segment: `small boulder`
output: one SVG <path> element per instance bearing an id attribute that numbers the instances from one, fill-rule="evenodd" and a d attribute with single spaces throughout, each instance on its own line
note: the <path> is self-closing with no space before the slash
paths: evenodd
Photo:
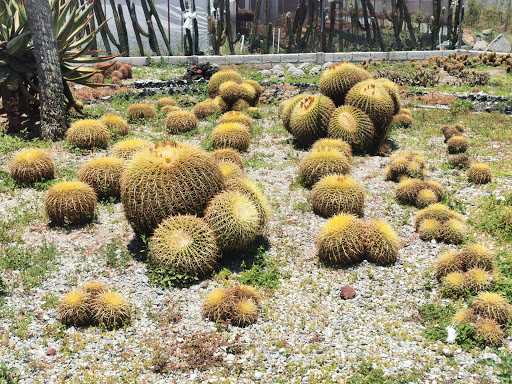
<path id="1" fill-rule="evenodd" d="M 488 50 L 487 49 L 487 43 L 483 40 L 478 40 L 473 46 L 473 50 L 482 51 Z"/>
<path id="2" fill-rule="evenodd" d="M 47 356 L 52 356 L 56 354 L 56 349 L 54 348 L 50 348 L 46 353 Z"/>
<path id="3" fill-rule="evenodd" d="M 509 42 L 503 34 L 499 34 L 488 46 L 487 49 L 488 51 L 505 52 L 510 52 L 511 50 L 511 46 Z"/>
<path id="4" fill-rule="evenodd" d="M 468 30 L 464 30 L 463 33 L 462 40 L 463 44 L 467 45 L 472 46 L 475 44 L 476 40 L 475 36 L 472 32 Z"/>
<path id="5" fill-rule="evenodd" d="M 352 299 L 356 296 L 356 292 L 351 286 L 347 285 L 340 288 L 340 297 L 344 299 Z"/>

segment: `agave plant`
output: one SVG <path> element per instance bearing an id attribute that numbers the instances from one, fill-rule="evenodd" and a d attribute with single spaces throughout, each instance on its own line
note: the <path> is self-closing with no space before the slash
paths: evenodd
<path id="1" fill-rule="evenodd" d="M 31 35 L 27 23 L 27 18 L 23 4 L 15 0 L 0 0 L 0 88 L 4 106 L 9 118 L 9 131 L 18 131 L 21 126 L 21 113 L 32 115 L 38 110 L 39 101 L 37 97 L 39 93 L 36 65 Z M 80 6 L 77 0 L 69 0 L 63 3 L 59 0 L 49 0 L 52 11 L 55 33 L 65 94 L 67 101 L 68 107 L 81 108 L 75 102 L 68 82 L 95 87 L 104 85 L 95 83 L 90 79 L 99 70 L 88 65 L 110 60 L 119 55 L 98 56 L 99 51 L 90 49 L 104 23 L 88 34 L 86 28 L 94 16 L 93 11 L 93 4 L 86 2 Z"/>

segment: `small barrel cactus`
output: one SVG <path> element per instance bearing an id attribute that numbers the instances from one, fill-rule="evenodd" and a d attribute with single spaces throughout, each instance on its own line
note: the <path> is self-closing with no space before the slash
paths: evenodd
<path id="1" fill-rule="evenodd" d="M 59 225 L 75 225 L 87 223 L 92 221 L 97 203 L 97 196 L 92 187 L 85 183 L 81 182 L 61 182 L 51 187 L 46 193 L 44 199 L 44 207 L 46 212 L 52 223 Z"/>
<path id="2" fill-rule="evenodd" d="M 71 125 L 66 134 L 67 141 L 79 148 L 86 149 L 90 149 L 95 147 L 100 148 L 106 147 L 111 137 L 106 125 L 98 120 L 84 119 L 75 122 Z"/>
<path id="3" fill-rule="evenodd" d="M 102 199 L 111 197 L 116 198 L 120 196 L 120 178 L 125 166 L 125 161 L 115 157 L 102 157 L 93 159 L 83 165 L 79 172 L 79 177 L 80 181 L 89 184 L 95 191 L 99 199 Z"/>
<path id="4" fill-rule="evenodd" d="M 53 159 L 46 151 L 35 148 L 30 148 L 17 153 L 11 160 L 9 164 L 9 169 L 11 177 L 18 182 L 24 184 L 32 184 L 32 183 L 44 180 L 53 179 L 55 171 L 55 164 Z"/>

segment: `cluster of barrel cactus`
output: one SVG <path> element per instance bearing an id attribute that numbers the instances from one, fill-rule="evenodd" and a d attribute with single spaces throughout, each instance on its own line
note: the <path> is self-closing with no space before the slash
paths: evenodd
<path id="1" fill-rule="evenodd" d="M 343 140 L 352 146 L 354 151 L 361 152 L 377 151 L 386 139 L 392 126 L 402 119 L 406 124 L 410 124 L 410 112 L 400 109 L 400 98 L 397 86 L 388 79 L 372 79 L 370 75 L 366 70 L 349 63 L 338 63 L 329 67 L 322 75 L 319 82 L 320 94 L 300 94 L 284 102 L 280 105 L 285 129 L 293 135 L 297 142 L 303 145 L 310 145 L 319 139 L 325 137 Z M 393 122 L 395 114 L 398 118 Z"/>
<path id="2" fill-rule="evenodd" d="M 422 154 L 416 151 L 404 151 L 393 154 L 390 158 L 389 163 L 385 170 L 386 174 L 386 180 L 397 181 L 401 181 L 407 178 L 424 179 L 426 176 L 426 172 L 427 164 L 425 159 Z"/>
<path id="3" fill-rule="evenodd" d="M 115 63 L 109 64 L 101 63 L 97 63 L 93 66 L 100 71 L 95 73 L 92 78 L 93 81 L 100 84 L 105 82 L 106 79 L 110 79 L 110 84 L 119 84 L 122 79 L 127 79 L 132 78 L 132 67 L 128 64 L 124 64 L 118 61 L 113 62 Z"/>
<path id="4" fill-rule="evenodd" d="M 437 182 L 424 180 L 407 178 L 398 184 L 395 192 L 398 200 L 403 203 L 415 205 L 416 207 L 423 208 L 431 204 L 438 203 L 442 198 L 445 192 L 443 186 Z"/>
<path id="5" fill-rule="evenodd" d="M 332 217 L 321 227 L 316 239 L 317 248 L 320 259 L 328 265 L 337 266 L 349 266 L 365 259 L 373 263 L 380 265 L 386 265 L 394 263 L 397 259 L 400 246 L 399 238 L 395 231 L 385 221 L 374 219 L 360 219 L 353 215 L 341 213 Z"/>
<path id="6" fill-rule="evenodd" d="M 122 295 L 115 291 L 105 284 L 98 282 L 88 282 L 65 295 L 60 301 L 58 308 L 58 320 L 65 325 L 74 326 L 102 325 L 110 329 L 120 327 L 129 324 L 131 319 L 132 306 Z"/>
<path id="7" fill-rule="evenodd" d="M 492 181 L 492 172 L 490 167 L 485 164 L 479 163 L 474 163 L 469 156 L 465 154 L 465 153 L 469 147 L 469 142 L 465 136 L 463 135 L 465 130 L 463 125 L 459 124 L 452 125 L 443 125 L 440 129 L 444 136 L 447 145 L 448 153 L 452 155 L 449 160 L 449 162 L 454 168 L 467 169 L 468 180 L 476 184 L 485 184 Z"/>
<path id="8" fill-rule="evenodd" d="M 437 204 L 432 204 L 421 210 L 416 214 L 415 224 L 420 238 L 425 241 L 436 240 L 442 241 L 448 244 L 460 244 L 467 238 L 467 228 L 464 223 L 461 215 L 442 204 L 436 203 Z"/>
<path id="9" fill-rule="evenodd" d="M 250 144 L 252 128 L 252 119 L 247 115 L 238 111 L 230 111 L 222 115 L 218 120 L 218 124 L 211 133 L 210 139 L 214 149 L 230 148 L 239 151 L 246 151 Z"/>
<path id="10" fill-rule="evenodd" d="M 216 104 L 222 113 L 230 111 L 242 111 L 252 107 L 256 107 L 262 93 L 262 88 L 255 80 L 244 80 L 237 72 L 230 70 L 220 70 L 211 77 L 208 84 L 208 91 L 210 98 L 214 104 Z"/>
<path id="11" fill-rule="evenodd" d="M 256 322 L 261 306 L 261 296 L 257 290 L 251 286 L 247 285 L 238 285 L 228 288 L 219 288 L 210 292 L 205 299 L 202 306 L 202 315 L 215 322 L 224 321 L 239 326 L 246 326 Z"/>

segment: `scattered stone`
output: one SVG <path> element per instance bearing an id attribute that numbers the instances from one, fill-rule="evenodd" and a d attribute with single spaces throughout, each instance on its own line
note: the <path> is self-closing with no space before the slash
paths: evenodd
<path id="1" fill-rule="evenodd" d="M 326 69 L 335 63 L 332 62 L 330 61 L 328 62 L 327 62 L 322 65 L 322 69 Z"/>
<path id="2" fill-rule="evenodd" d="M 278 73 L 278 72 L 282 72 L 283 70 L 282 66 L 280 65 L 274 65 L 271 70 L 272 74 L 274 74 L 274 75 Z"/>
<path id="3" fill-rule="evenodd" d="M 271 72 L 270 70 L 261 70 L 260 73 L 262 76 L 266 78 L 266 77 L 270 77 L 272 73 Z"/>
<path id="4" fill-rule="evenodd" d="M 468 30 L 464 30 L 463 33 L 462 40 L 463 44 L 467 45 L 472 46 L 475 44 L 476 40 L 475 36 L 472 32 Z"/>
<path id="5" fill-rule="evenodd" d="M 254 374 L 255 381 L 256 380 L 261 380 L 263 376 L 263 373 L 258 371 L 257 370 Z"/>
<path id="6" fill-rule="evenodd" d="M 351 286 L 347 285 L 340 288 L 340 297 L 344 299 L 352 299 L 356 296 L 356 292 Z"/>
<path id="7" fill-rule="evenodd" d="M 47 356 L 52 356 L 56 354 L 56 349 L 54 348 L 50 348 L 46 353 Z"/>
<path id="8" fill-rule="evenodd" d="M 482 30 L 482 34 L 485 36 L 488 36 L 492 34 L 492 29 L 484 29 L 486 30 Z"/>
<path id="9" fill-rule="evenodd" d="M 312 67 L 309 71 L 309 74 L 313 76 L 317 75 L 322 71 L 322 67 L 320 66 L 316 66 Z"/>

